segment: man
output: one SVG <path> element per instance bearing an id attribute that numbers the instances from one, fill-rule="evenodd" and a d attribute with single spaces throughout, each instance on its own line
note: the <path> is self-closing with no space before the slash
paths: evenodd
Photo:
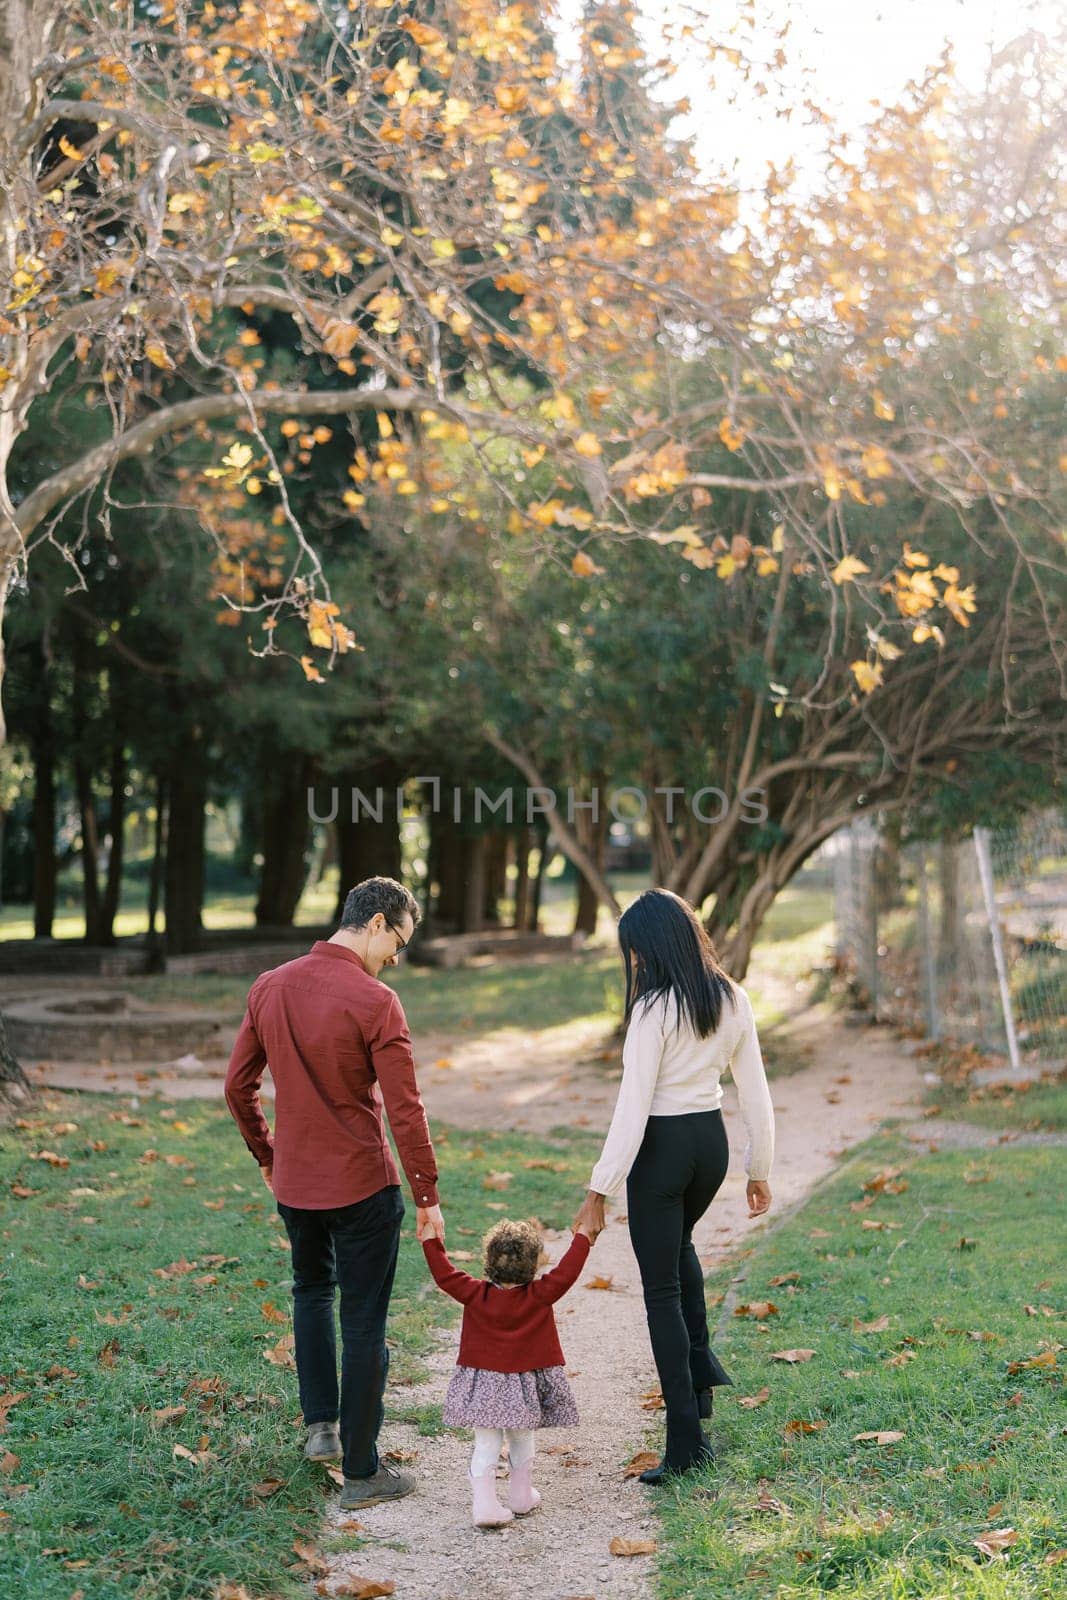
<path id="1" fill-rule="evenodd" d="M 342 1508 L 361 1508 L 410 1493 L 415 1481 L 380 1461 L 377 1449 L 388 1364 L 385 1330 L 404 1210 L 398 1174 L 382 1123 L 382 1102 L 415 1203 L 417 1231 L 445 1240 L 436 1184 L 437 1166 L 413 1064 L 410 1035 L 399 998 L 377 975 L 383 968 L 396 965 L 420 918 L 418 904 L 403 884 L 378 876 L 359 883 L 347 896 L 340 928 L 328 940 L 315 942 L 309 954 L 260 975 L 249 992 L 247 1011 L 231 1055 L 225 1086 L 227 1103 L 276 1200 L 292 1246 L 295 1356 L 309 1460 L 343 1457 Z M 259 1089 L 268 1064 L 275 1087 L 274 1135 L 262 1115 Z M 339 1404 L 333 1295 L 339 1285 L 342 1343 Z"/>

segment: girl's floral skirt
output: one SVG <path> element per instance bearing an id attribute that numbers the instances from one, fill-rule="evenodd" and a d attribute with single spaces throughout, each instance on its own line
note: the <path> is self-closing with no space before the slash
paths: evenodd
<path id="1" fill-rule="evenodd" d="M 523 1372 L 499 1372 L 457 1365 L 450 1380 L 443 1411 L 443 1424 L 450 1426 L 531 1430 L 540 1428 L 577 1426 L 579 1419 L 575 1399 L 563 1367 L 553 1367 Z"/>

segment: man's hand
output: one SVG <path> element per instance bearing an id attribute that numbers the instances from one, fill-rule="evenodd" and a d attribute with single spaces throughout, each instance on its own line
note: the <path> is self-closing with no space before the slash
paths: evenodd
<path id="1" fill-rule="evenodd" d="M 593 1243 L 605 1226 L 604 1195 L 589 1190 L 572 1226 L 572 1232 L 585 1234 Z"/>
<path id="2" fill-rule="evenodd" d="M 767 1182 L 760 1180 L 749 1180 L 747 1186 L 748 1215 L 751 1220 L 766 1213 L 770 1209 L 772 1198 L 771 1191 Z"/>
<path id="3" fill-rule="evenodd" d="M 424 1208 L 419 1206 L 416 1210 L 416 1238 L 421 1243 L 435 1237 L 443 1246 L 445 1240 L 445 1224 L 440 1204 Z"/>
<path id="4" fill-rule="evenodd" d="M 273 1196 L 273 1166 L 261 1165 L 260 1169 L 263 1180 L 266 1186 Z"/>

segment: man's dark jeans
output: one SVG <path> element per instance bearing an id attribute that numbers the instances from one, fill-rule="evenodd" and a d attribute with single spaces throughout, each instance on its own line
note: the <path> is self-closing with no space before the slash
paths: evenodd
<path id="1" fill-rule="evenodd" d="M 339 1421 L 345 1478 L 368 1477 L 379 1469 L 376 1443 L 384 1415 L 384 1393 L 389 1363 L 385 1337 L 386 1319 L 396 1269 L 401 1225 L 405 1209 L 399 1186 L 391 1185 L 354 1204 L 330 1210 L 308 1210 L 277 1204 L 292 1246 L 295 1356 L 301 1406 L 306 1424 Z M 342 1359 L 339 1405 L 334 1310 L 335 1289 L 340 1288 Z"/>

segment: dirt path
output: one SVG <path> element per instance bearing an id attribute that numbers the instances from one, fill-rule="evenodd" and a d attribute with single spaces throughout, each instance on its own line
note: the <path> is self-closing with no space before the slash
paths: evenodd
<path id="1" fill-rule="evenodd" d="M 583 1277 L 611 1277 L 611 1291 L 590 1291 L 581 1282 L 558 1306 L 561 1336 L 582 1419 L 579 1429 L 541 1436 L 536 1478 L 544 1500 L 540 1510 L 497 1533 L 476 1533 L 470 1526 L 467 1468 L 470 1444 L 459 1433 L 421 1440 L 413 1428 L 392 1423 L 385 1430 L 383 1447 L 414 1456 L 417 1494 L 395 1505 L 372 1508 L 359 1518 L 370 1546 L 333 1561 L 334 1580 L 356 1574 L 396 1584 L 397 1600 L 506 1600 L 527 1593 L 545 1600 L 650 1600 L 654 1557 L 616 1557 L 608 1549 L 614 1535 L 636 1541 L 657 1535 L 649 1491 L 622 1476 L 624 1464 L 649 1440 L 654 1415 L 641 1409 L 640 1399 L 655 1383 L 637 1269 L 625 1226 L 616 1207 Z M 779 1137 L 773 1184 L 777 1209 L 799 1201 L 849 1147 L 862 1140 L 886 1117 L 906 1115 L 918 1102 L 923 1084 L 916 1063 L 883 1033 L 845 1029 L 819 1012 L 807 1012 L 792 1023 L 812 1048 L 810 1069 L 772 1084 Z M 454 1055 L 451 1066 L 424 1074 L 429 1114 L 455 1125 L 549 1127 L 571 1120 L 579 1103 L 592 1131 L 607 1127 L 615 1086 L 585 1067 L 547 1071 L 556 1054 L 551 1037 L 541 1036 L 520 1059 L 494 1065 L 494 1094 L 485 1097 L 475 1084 L 484 1060 L 481 1047 Z M 725 1107 L 734 1155 L 726 1185 L 697 1232 L 698 1251 L 709 1268 L 754 1236 L 744 1208 L 743 1134 L 731 1089 Z M 447 1330 L 430 1361 L 433 1377 L 423 1388 L 402 1390 L 404 1405 L 441 1400 L 455 1356 L 457 1331 Z M 569 1235 L 549 1238 L 553 1258 L 563 1251 Z"/>

